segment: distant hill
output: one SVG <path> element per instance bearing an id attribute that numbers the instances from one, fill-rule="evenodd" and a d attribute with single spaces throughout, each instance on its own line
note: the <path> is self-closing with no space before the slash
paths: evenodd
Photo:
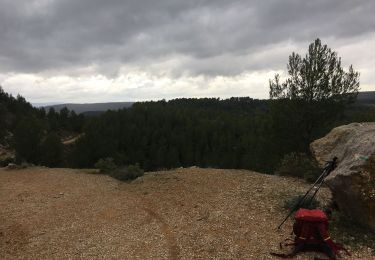
<path id="1" fill-rule="evenodd" d="M 59 111 L 66 106 L 69 110 L 73 110 L 78 114 L 82 113 L 89 116 L 97 115 L 102 113 L 108 110 L 116 110 L 131 107 L 135 102 L 108 102 L 106 103 L 85 103 L 81 104 L 77 103 L 55 104 L 54 105 L 32 104 L 37 107 L 42 106 L 46 108 L 47 110 L 52 107 L 56 110 Z M 375 106 L 375 91 L 366 91 L 358 93 L 357 104 L 364 105 Z"/>
<path id="2" fill-rule="evenodd" d="M 37 108 L 51 106 L 60 104 L 63 102 L 54 102 L 38 103 L 32 102 L 32 104 L 31 102 L 32 106 Z"/>
<path id="3" fill-rule="evenodd" d="M 82 104 L 70 103 L 47 106 L 44 106 L 47 110 L 52 107 L 59 112 L 62 108 L 66 107 L 70 110 L 74 111 L 78 114 L 87 112 L 92 113 L 98 113 L 109 110 L 118 110 L 123 108 L 127 108 L 132 106 L 134 102 L 110 102 L 106 103 L 86 103 Z"/>
<path id="4" fill-rule="evenodd" d="M 367 91 L 365 92 L 360 92 L 358 95 L 357 99 L 357 103 L 364 105 L 366 105 L 375 106 L 375 91 Z"/>

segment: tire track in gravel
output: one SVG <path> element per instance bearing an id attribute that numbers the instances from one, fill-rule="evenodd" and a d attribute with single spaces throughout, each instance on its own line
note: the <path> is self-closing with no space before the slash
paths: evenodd
<path id="1" fill-rule="evenodd" d="M 150 219 L 148 222 L 151 223 L 152 219 L 155 220 L 160 228 L 161 233 L 163 234 L 166 240 L 169 257 L 170 260 L 176 260 L 180 259 L 180 249 L 177 244 L 177 240 L 173 231 L 173 230 L 163 217 L 154 209 L 155 207 L 154 205 L 155 203 L 148 199 L 144 198 L 140 198 L 135 191 L 131 189 L 127 189 L 130 186 L 125 186 L 126 188 L 122 189 L 122 193 L 125 193 L 127 197 L 131 197 L 134 198 L 134 203 L 139 206 L 139 208 L 146 212 L 149 215 Z"/>
<path id="2" fill-rule="evenodd" d="M 164 235 L 166 239 L 167 244 L 170 258 L 171 260 L 175 260 L 179 259 L 180 250 L 177 244 L 177 241 L 174 234 L 172 229 L 166 222 L 162 216 L 155 211 L 149 206 L 145 203 L 142 203 L 142 209 L 148 213 L 150 217 L 154 219 L 159 223 L 161 230 Z"/>

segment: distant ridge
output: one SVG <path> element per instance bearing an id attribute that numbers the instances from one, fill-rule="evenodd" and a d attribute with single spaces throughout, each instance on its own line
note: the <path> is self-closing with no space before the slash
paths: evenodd
<path id="1" fill-rule="evenodd" d="M 135 103 L 133 102 L 110 102 L 106 103 L 86 103 L 82 104 L 72 103 L 61 104 L 48 106 L 44 106 L 47 111 L 49 108 L 53 108 L 58 111 L 59 111 L 65 107 L 76 112 L 78 114 L 88 112 L 103 112 L 109 110 L 117 110 L 130 107 Z"/>
<path id="2" fill-rule="evenodd" d="M 364 105 L 375 106 L 375 91 L 366 91 L 364 92 L 359 92 L 357 99 L 357 103 Z"/>
<path id="3" fill-rule="evenodd" d="M 117 110 L 131 107 L 135 102 L 108 102 L 106 103 L 85 103 L 81 104 L 77 103 L 70 103 L 42 106 L 47 109 L 47 110 L 52 107 L 59 112 L 62 108 L 66 107 L 70 110 L 74 110 L 77 114 L 84 113 L 90 115 L 94 115 L 99 114 L 108 110 Z M 375 91 L 366 91 L 364 92 L 359 92 L 357 99 L 357 104 L 364 105 L 375 106 Z"/>

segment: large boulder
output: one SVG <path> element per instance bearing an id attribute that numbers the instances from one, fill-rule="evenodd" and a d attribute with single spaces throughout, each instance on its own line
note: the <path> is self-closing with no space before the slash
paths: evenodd
<path id="1" fill-rule="evenodd" d="M 313 142 L 310 146 L 311 150 L 318 162 L 322 165 L 335 156 L 338 157 L 338 167 L 327 177 L 326 182 L 332 192 L 333 199 L 336 201 L 340 209 L 359 223 L 375 231 L 375 122 L 369 123 L 354 123 L 335 128 L 328 134 L 324 137 Z"/>

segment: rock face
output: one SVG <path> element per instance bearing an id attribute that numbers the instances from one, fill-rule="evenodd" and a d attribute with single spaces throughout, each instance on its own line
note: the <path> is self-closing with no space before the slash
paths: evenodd
<path id="1" fill-rule="evenodd" d="M 324 137 L 313 142 L 310 146 L 312 152 L 319 163 L 323 165 L 326 160 L 331 160 L 334 156 L 338 157 L 338 166 L 327 178 L 326 182 L 332 192 L 333 197 L 340 209 L 359 223 L 375 231 L 375 122 L 369 123 L 354 123 L 335 128 L 328 134 Z"/>

